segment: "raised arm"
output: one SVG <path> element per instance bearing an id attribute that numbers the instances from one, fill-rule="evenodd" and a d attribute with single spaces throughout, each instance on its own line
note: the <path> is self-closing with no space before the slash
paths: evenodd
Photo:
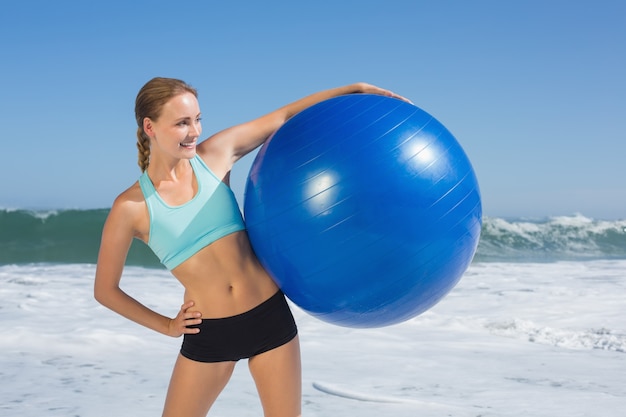
<path id="1" fill-rule="evenodd" d="M 299 112 L 321 101 L 342 95 L 357 93 L 377 94 L 409 101 L 404 98 L 389 91 L 366 83 L 356 83 L 345 86 L 326 90 L 315 93 L 293 102 L 265 115 L 253 120 L 224 130 L 214 135 L 199 145 L 198 152 L 204 159 L 212 159 L 217 155 L 222 155 L 221 160 L 226 162 L 230 166 L 219 166 L 218 162 L 213 159 L 212 164 L 218 167 L 219 171 L 228 172 L 233 163 L 259 146 L 275 131 L 290 118 Z"/>

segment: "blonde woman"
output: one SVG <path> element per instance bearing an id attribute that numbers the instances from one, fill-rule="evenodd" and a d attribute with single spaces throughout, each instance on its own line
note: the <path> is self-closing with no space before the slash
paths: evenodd
<path id="1" fill-rule="evenodd" d="M 224 130 L 201 142 L 201 114 L 196 90 L 182 81 L 168 78 L 154 78 L 144 85 L 137 95 L 135 111 L 138 128 L 139 165 L 143 173 L 138 181 L 116 198 L 104 226 L 95 279 L 94 297 L 108 308 L 139 324 L 172 337 L 185 336 L 173 371 L 162 415 L 180 417 L 205 416 L 228 381 L 238 360 L 247 359 L 266 416 L 294 417 L 301 415 L 301 363 L 296 324 L 283 295 L 259 262 L 251 248 L 237 203 L 229 186 L 229 176 L 234 163 L 259 146 L 290 117 L 309 106 L 329 98 L 349 93 L 370 93 L 394 96 L 391 92 L 363 83 L 323 91 L 294 102 L 259 118 Z M 119 285 L 128 250 L 134 237 L 146 243 L 184 287 L 184 302 L 175 318 L 166 317 L 150 309 L 121 290 Z"/>

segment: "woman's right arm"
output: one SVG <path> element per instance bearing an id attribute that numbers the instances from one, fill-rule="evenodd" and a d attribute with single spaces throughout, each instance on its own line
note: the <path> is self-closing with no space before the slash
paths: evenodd
<path id="1" fill-rule="evenodd" d="M 197 333 L 198 329 L 189 329 L 185 326 L 199 323 L 200 312 L 190 312 L 193 302 L 188 302 L 182 305 L 176 317 L 171 319 L 148 308 L 124 292 L 119 286 L 127 254 L 135 234 L 135 223 L 141 207 L 139 203 L 123 199 L 123 194 L 115 201 L 106 221 L 103 230 L 96 271 L 94 287 L 94 298 L 103 305 L 123 316 L 139 324 L 159 332 L 173 337 L 177 337 L 185 333 Z"/>

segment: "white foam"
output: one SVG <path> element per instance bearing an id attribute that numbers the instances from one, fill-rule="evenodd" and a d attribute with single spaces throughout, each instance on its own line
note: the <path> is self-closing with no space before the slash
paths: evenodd
<path id="1" fill-rule="evenodd" d="M 544 344 L 572 349 L 600 349 L 609 350 L 626 353 L 626 334 L 618 334 L 609 329 L 601 328 L 597 329 L 579 330 L 562 329 L 540 326 L 531 321 L 515 319 L 510 321 L 489 323 L 486 327 L 494 334 L 504 336 L 516 338 L 531 342 Z"/>

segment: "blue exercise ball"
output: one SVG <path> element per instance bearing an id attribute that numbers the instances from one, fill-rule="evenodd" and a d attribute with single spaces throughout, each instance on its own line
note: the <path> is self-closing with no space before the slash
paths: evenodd
<path id="1" fill-rule="evenodd" d="M 450 132 L 428 113 L 407 102 L 377 95 L 356 94 L 333 98 L 314 105 L 294 116 L 272 135 L 259 151 L 248 175 L 245 192 L 244 213 L 252 246 L 262 263 L 288 298 L 298 306 L 319 319 L 342 326 L 361 328 L 380 327 L 402 322 L 427 310 L 444 297 L 457 283 L 471 262 L 477 247 L 482 223 L 482 209 L 479 189 L 474 171 L 464 151 Z"/>

